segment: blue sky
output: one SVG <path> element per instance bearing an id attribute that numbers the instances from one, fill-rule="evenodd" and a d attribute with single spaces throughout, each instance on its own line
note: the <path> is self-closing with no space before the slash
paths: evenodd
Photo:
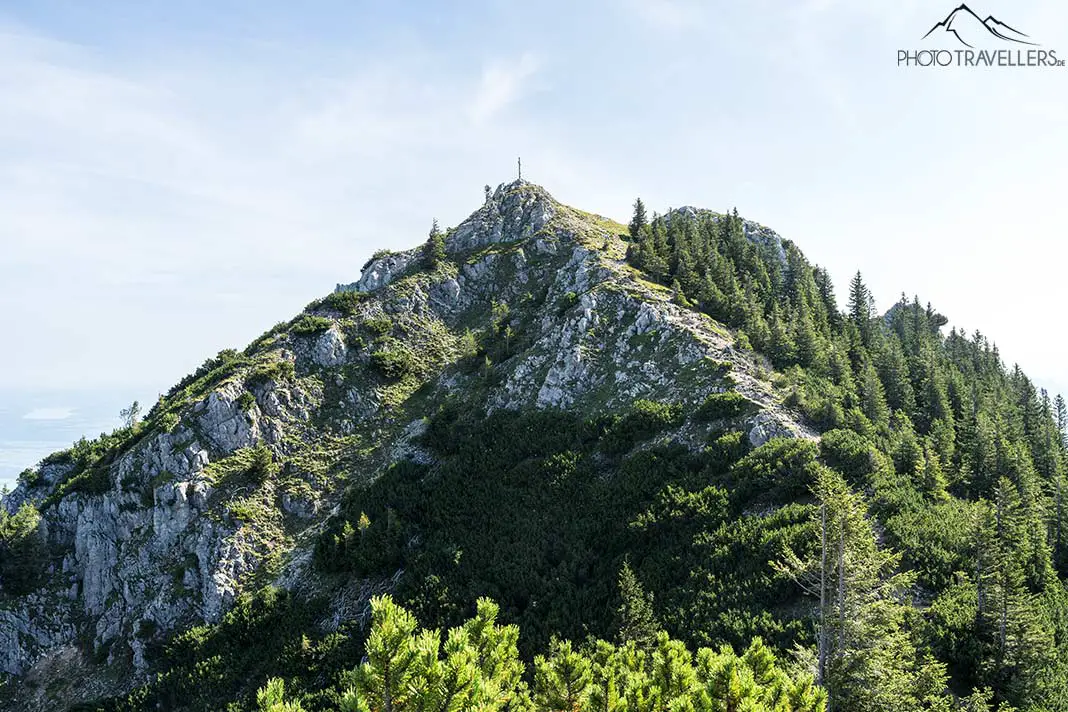
<path id="1" fill-rule="evenodd" d="M 373 250 L 421 242 L 432 218 L 454 225 L 482 202 L 482 186 L 512 179 L 517 154 L 524 158 L 525 174 L 565 202 L 626 221 L 635 195 L 657 210 L 685 204 L 741 211 L 798 243 L 810 259 L 829 268 L 840 290 L 861 269 L 883 309 L 905 292 L 931 301 L 957 325 L 988 334 L 1042 386 L 1068 393 L 1062 301 L 1068 220 L 1068 68 L 921 69 L 896 67 L 896 50 L 938 47 L 946 41 L 919 39 L 956 4 L 926 1 L 691 2 L 675 0 L 513 3 L 275 2 L 16 2 L 0 4 L 0 331 L 0 480 L 60 442 L 115 425 L 117 407 L 136 398 L 146 403 L 219 349 L 242 345 L 340 282 L 352 282 Z M 1054 2 L 975 0 L 976 12 L 994 15 L 1068 58 L 1068 7 Z"/>

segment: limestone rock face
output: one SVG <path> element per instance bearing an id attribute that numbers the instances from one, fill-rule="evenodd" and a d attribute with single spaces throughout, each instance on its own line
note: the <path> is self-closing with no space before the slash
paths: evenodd
<path id="1" fill-rule="evenodd" d="M 545 228 L 554 215 L 553 200 L 543 191 L 528 183 L 519 181 L 506 185 L 501 185 L 483 207 L 460 225 L 446 240 L 447 251 L 457 252 L 502 242 L 513 242 L 523 240 L 537 234 Z"/>
<path id="2" fill-rule="evenodd" d="M 670 291 L 642 280 L 624 262 L 623 226 L 562 206 L 536 185 L 517 182 L 499 186 L 480 209 L 446 235 L 448 262 L 431 272 L 421 267 L 421 247 L 371 260 L 357 281 L 336 290 L 360 292 L 346 310 L 309 306 L 316 328 L 272 330 L 243 353 L 222 354 L 176 387 L 145 427 L 90 467 L 72 456 L 51 457 L 32 482 L 22 483 L 1 502 L 10 513 L 27 501 L 40 507 L 51 550 L 59 552 L 40 590 L 0 606 L 0 670 L 16 675 L 48 674 L 85 639 L 113 666 L 128 665 L 127 686 L 151 674 L 145 646 L 182 627 L 218 621 L 247 587 L 269 581 L 304 595 L 327 595 L 332 601 L 333 627 L 364 613 L 368 597 L 397 581 L 361 581 L 334 591 L 318 579 L 310 563 L 315 531 L 340 501 L 339 477 L 372 478 L 394 462 L 408 459 L 432 466 L 434 457 L 419 444 L 428 417 L 444 397 L 479 392 L 485 409 L 564 408 L 595 414 L 626 407 L 639 398 L 678 402 L 693 410 L 709 395 L 732 387 L 759 407 L 759 413 L 737 423 L 754 447 L 779 436 L 814 437 L 814 432 L 782 406 L 766 375 L 769 367 L 758 356 L 737 350 L 732 333 L 710 318 L 675 304 Z M 475 334 L 491 334 L 496 341 L 493 384 L 463 364 Z M 781 247 L 781 240 L 769 230 L 747 222 L 747 237 Z M 423 405 L 398 419 L 396 406 L 417 394 Z M 94 486 L 73 488 L 68 481 L 92 470 Z M 731 384 L 714 365 L 732 362 Z"/>
<path id="3" fill-rule="evenodd" d="M 347 354 L 347 347 L 339 330 L 335 327 L 331 327 L 320 335 L 316 341 L 312 358 L 317 365 L 326 367 L 339 366 L 345 362 Z"/>
<path id="4" fill-rule="evenodd" d="M 348 287 L 364 291 L 374 291 L 389 284 L 398 274 L 402 274 L 417 258 L 418 252 L 413 250 L 408 252 L 390 254 L 372 261 L 365 269 L 359 280 Z M 339 286 L 339 291 L 343 291 L 347 288 Z"/>

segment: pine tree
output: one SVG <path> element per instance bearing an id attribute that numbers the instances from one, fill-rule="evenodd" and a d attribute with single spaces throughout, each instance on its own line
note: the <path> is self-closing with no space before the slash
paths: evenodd
<path id="1" fill-rule="evenodd" d="M 938 500 L 947 500 L 947 482 L 943 472 L 942 464 L 936 447 L 928 442 L 924 449 L 924 462 L 922 486 L 925 493 L 933 499 Z"/>
<path id="2" fill-rule="evenodd" d="M 133 428 L 140 422 L 141 414 L 141 405 L 135 400 L 129 407 L 120 410 L 120 419 L 124 428 Z"/>
<path id="3" fill-rule="evenodd" d="M 549 657 L 537 656 L 534 661 L 534 699 L 538 709 L 547 712 L 576 712 L 583 709 L 591 691 L 590 687 L 592 680 L 590 661 L 573 649 L 570 642 L 555 640 L 551 644 Z"/>
<path id="4" fill-rule="evenodd" d="M 991 504 L 985 507 L 980 523 L 977 581 L 979 596 L 977 619 L 980 635 L 986 642 L 983 670 L 985 679 L 992 681 L 996 690 L 1025 706 L 1027 702 L 1036 700 L 1035 694 L 1043 685 L 1043 671 L 1053 665 L 1056 652 L 1051 632 L 1041 621 L 1034 595 L 1027 587 L 1027 548 L 1029 523 L 1024 503 L 1016 486 L 1003 476 L 997 483 Z"/>
<path id="5" fill-rule="evenodd" d="M 797 358 L 797 347 L 787 326 L 778 306 L 774 305 L 770 313 L 768 322 L 769 330 L 769 341 L 766 347 L 768 355 L 777 366 L 784 367 L 795 363 Z"/>
<path id="6" fill-rule="evenodd" d="M 1058 394 L 1055 399 L 1054 406 L 1056 427 L 1061 441 L 1062 447 L 1068 448 L 1068 407 L 1063 396 L 1064 395 Z"/>
<path id="7" fill-rule="evenodd" d="M 864 345 L 870 344 L 872 335 L 872 323 L 873 301 L 872 296 L 863 281 L 861 273 L 858 271 L 850 283 L 849 299 L 847 307 L 851 320 L 858 330 Z"/>
<path id="8" fill-rule="evenodd" d="M 438 221 L 434 218 L 428 239 L 424 246 L 423 257 L 424 264 L 427 269 L 434 269 L 446 259 L 446 249 L 444 236 L 440 230 L 438 225 Z"/>
<path id="9" fill-rule="evenodd" d="M 303 707 L 298 703 L 290 703 L 285 700 L 285 688 L 284 681 L 279 678 L 271 678 L 264 687 L 258 690 L 256 697 L 259 712 L 303 712 Z"/>
<path id="10" fill-rule="evenodd" d="M 47 546 L 40 526 L 41 520 L 39 512 L 31 503 L 25 501 L 13 515 L 8 515 L 7 511 L 0 507 L 0 589 L 12 594 L 19 595 L 28 593 L 36 587 L 43 565 L 47 558 Z"/>
<path id="11" fill-rule="evenodd" d="M 899 339 L 896 334 L 890 334 L 888 338 L 883 341 L 879 349 L 875 351 L 875 364 L 883 384 L 888 404 L 895 411 L 899 410 L 911 416 L 916 406 L 915 395 L 911 382 L 909 368 Z"/>
<path id="12" fill-rule="evenodd" d="M 465 710 L 511 710 L 521 696 L 523 664 L 518 660 L 517 642 L 519 633 L 515 626 L 497 626 L 496 621 L 499 609 L 491 600 L 479 599 L 475 617 L 447 633 L 444 644 L 438 630 L 418 630 L 414 619 L 409 612 L 393 603 L 389 597 L 376 597 L 371 600 L 372 624 L 366 644 L 366 662 L 341 676 L 340 712 L 420 712 L 427 710 L 458 712 Z"/>
<path id="13" fill-rule="evenodd" d="M 817 598 L 817 678 L 829 691 L 829 711 L 918 709 L 924 696 L 941 696 L 947 678 L 944 666 L 919 660 L 915 648 L 904 626 L 908 606 L 903 601 L 905 592 L 914 584 L 914 574 L 897 573 L 901 556 L 879 548 L 862 499 L 850 490 L 842 476 L 827 468 L 819 468 L 815 487 L 818 503 L 815 520 L 819 542 L 814 556 L 803 559 L 787 547 L 777 568 L 797 582 L 805 592 Z"/>
<path id="14" fill-rule="evenodd" d="M 794 329 L 792 337 L 796 347 L 796 357 L 799 364 L 803 367 L 812 369 L 818 373 L 826 372 L 827 365 L 827 357 L 818 332 L 814 325 L 814 320 L 807 302 L 803 301 L 797 309 L 797 316 L 793 320 Z"/>
<path id="15" fill-rule="evenodd" d="M 415 676 L 420 651 L 416 648 L 414 634 L 418 625 L 411 614 L 384 596 L 371 599 L 372 627 L 366 643 L 366 660 L 348 679 L 351 696 L 363 699 L 371 710 L 403 710 L 411 693 L 411 682 Z"/>
<path id="16" fill-rule="evenodd" d="M 641 198 L 637 198 L 634 204 L 634 212 L 631 220 L 629 224 L 629 234 L 632 241 L 638 241 L 641 237 L 643 228 L 648 224 L 645 207 Z"/>
<path id="17" fill-rule="evenodd" d="M 823 267 L 815 267 L 813 274 L 813 278 L 817 287 L 820 300 L 824 306 L 824 310 L 827 315 L 828 325 L 828 329 L 836 331 L 839 329 L 841 320 L 834 292 L 834 287 L 828 272 Z"/>
<path id="18" fill-rule="evenodd" d="M 654 611 L 652 594 L 644 590 L 630 566 L 629 561 L 625 560 L 619 574 L 618 585 L 621 602 L 617 613 L 619 622 L 618 637 L 621 643 L 632 641 L 641 648 L 648 649 L 655 643 L 659 628 Z"/>
<path id="19" fill-rule="evenodd" d="M 862 369 L 859 380 L 861 403 L 861 410 L 876 427 L 885 428 L 889 426 L 890 414 L 882 384 L 875 369 L 871 363 L 866 361 Z"/>

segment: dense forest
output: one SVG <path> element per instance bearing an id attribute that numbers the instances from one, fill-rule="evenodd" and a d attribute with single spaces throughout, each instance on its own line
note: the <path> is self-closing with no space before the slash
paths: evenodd
<path id="1" fill-rule="evenodd" d="M 754 448 L 738 425 L 758 407 L 733 388 L 732 363 L 704 361 L 725 386 L 696 407 L 642 398 L 615 412 L 595 415 L 569 409 L 488 410 L 486 394 L 499 384 L 498 370 L 524 346 L 529 323 L 521 307 L 495 303 L 489 327 L 465 334 L 464 355 L 454 367 L 476 384 L 435 405 L 418 440 L 431 462 L 397 461 L 372 482 L 352 485 L 314 541 L 314 570 L 331 581 L 391 580 L 391 597 L 374 598 L 369 627 L 350 622 L 328 635 L 314 632 L 325 602 L 269 587 L 243 595 L 218 624 L 195 627 L 151 646 L 149 655 L 159 674 L 128 696 L 84 707 L 92 710 L 221 709 L 278 712 L 413 710 L 737 710 L 786 712 L 1068 710 L 1068 557 L 1062 499 L 1068 408 L 1000 359 L 997 348 L 981 333 L 942 332 L 948 320 L 931 306 L 904 297 L 882 316 L 859 272 L 850 284 L 848 303 L 840 310 L 829 276 L 787 241 L 765 240 L 737 215 L 685 209 L 650 217 L 639 199 L 626 237 L 628 269 L 686 309 L 699 311 L 731 329 L 736 344 L 766 363 L 783 405 L 819 428 L 819 440 L 777 438 Z M 33 507 L 0 521 L 5 567 L 34 558 Z M 450 260 L 436 222 L 417 269 L 436 271 Z"/>
<path id="2" fill-rule="evenodd" d="M 821 449 L 847 448 L 827 461 L 844 479 L 844 483 L 818 483 L 823 557 L 819 565 L 790 556 L 787 566 L 799 582 L 821 600 L 817 631 L 822 668 L 841 654 L 839 629 L 845 621 L 862 625 L 868 613 L 884 610 L 861 597 L 848 616 L 833 597 L 850 594 L 849 573 L 874 577 L 866 586 L 897 588 L 897 594 L 873 596 L 909 604 L 901 619 L 902 634 L 949 667 L 958 686 L 990 686 L 998 697 L 1027 709 L 1065 709 L 1068 704 L 1068 670 L 1065 665 L 1066 617 L 1063 485 L 1067 412 L 1062 396 L 1052 400 L 1016 367 L 1006 369 L 996 348 L 978 331 L 970 337 L 954 329 L 942 335 L 947 318 L 905 295 L 884 317 L 874 313 L 873 298 L 859 273 L 852 280 L 844 314 L 837 308 L 828 274 L 809 265 L 795 247 L 787 243 L 784 255 L 770 254 L 745 236 L 738 214 L 697 216 L 676 212 L 647 221 L 640 200 L 630 226 L 633 242 L 627 259 L 656 280 L 672 286 L 677 300 L 737 328 L 740 340 L 765 354 L 782 373 L 781 383 L 792 392 L 789 400 L 825 431 Z M 848 561 L 849 532 L 869 525 L 878 526 L 878 545 Z M 839 696 L 872 691 L 868 686 L 834 680 L 830 669 L 820 678 Z M 874 629 L 886 633 L 898 626 L 877 622 Z M 871 643 L 870 629 L 859 636 Z"/>

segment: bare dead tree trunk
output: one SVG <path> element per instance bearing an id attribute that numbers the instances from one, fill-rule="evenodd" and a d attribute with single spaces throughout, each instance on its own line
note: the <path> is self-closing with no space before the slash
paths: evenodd
<path id="1" fill-rule="evenodd" d="M 1062 475 L 1058 473 L 1055 480 L 1056 484 L 1056 512 L 1055 531 L 1054 554 L 1054 563 L 1059 563 L 1060 559 L 1060 555 L 1062 531 L 1061 532 L 1062 522 Z"/>
<path id="2" fill-rule="evenodd" d="M 1002 554 L 1000 578 L 1001 588 L 1000 597 L 999 646 L 999 659 L 1003 661 L 1005 652 L 1007 620 L 1008 596 L 1008 585 L 1006 565 Z M 998 540 L 998 551 L 1002 548 L 1004 540 L 1003 524 L 1004 488 L 1000 487 L 998 493 L 996 515 L 996 529 Z"/>
<path id="3" fill-rule="evenodd" d="M 843 653 L 845 646 L 846 595 L 846 575 L 844 559 L 845 541 L 845 536 L 844 525 L 839 530 L 838 563 L 838 591 L 839 621 L 837 651 L 839 658 Z"/>
<path id="4" fill-rule="evenodd" d="M 825 502 L 821 507 L 821 555 L 820 588 L 819 632 L 818 641 L 818 668 L 817 681 L 820 686 L 825 685 L 827 652 L 826 608 L 827 604 L 826 599 L 827 595 L 826 586 L 827 558 L 827 508 Z"/>

